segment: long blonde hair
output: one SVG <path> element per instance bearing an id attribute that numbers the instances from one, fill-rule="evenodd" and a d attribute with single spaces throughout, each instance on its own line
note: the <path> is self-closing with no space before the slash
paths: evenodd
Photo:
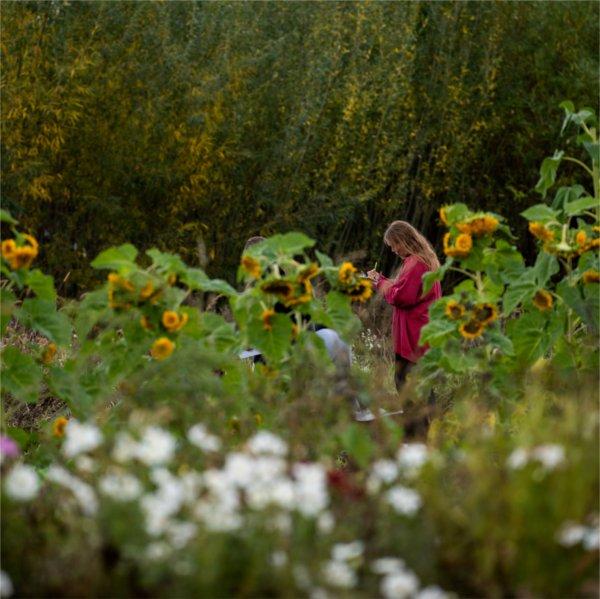
<path id="1" fill-rule="evenodd" d="M 416 256 L 432 271 L 440 268 L 440 263 L 436 254 L 430 242 L 414 227 L 409 223 L 405 221 L 394 221 L 388 227 L 384 235 L 384 241 L 389 245 L 395 244 L 403 253 Z"/>

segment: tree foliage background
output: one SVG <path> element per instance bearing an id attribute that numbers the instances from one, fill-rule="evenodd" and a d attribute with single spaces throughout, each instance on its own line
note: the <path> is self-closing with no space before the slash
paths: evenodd
<path id="1" fill-rule="evenodd" d="M 43 244 L 42 261 L 57 277 L 69 277 L 63 293 L 81 292 L 90 282 L 89 260 L 107 246 L 129 241 L 143 248 L 153 246 L 178 252 L 192 264 L 200 262 L 213 275 L 231 277 L 246 237 L 298 229 L 318 239 L 322 249 L 338 255 L 364 248 L 370 260 L 382 259 L 381 234 L 391 219 L 408 219 L 438 243 L 437 207 L 460 200 L 474 207 L 497 209 L 512 218 L 533 202 L 538 163 L 556 141 L 557 104 L 566 98 L 598 108 L 598 25 L 600 5 L 595 2 L 272 2 L 51 2 L 3 2 L 2 16 L 2 201 Z"/>

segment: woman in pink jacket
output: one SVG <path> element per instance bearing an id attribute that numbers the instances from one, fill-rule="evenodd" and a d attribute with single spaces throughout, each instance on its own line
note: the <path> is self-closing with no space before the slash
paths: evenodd
<path id="1" fill-rule="evenodd" d="M 393 306 L 392 333 L 395 351 L 395 383 L 398 390 L 402 388 L 409 370 L 427 350 L 427 346 L 418 345 L 421 329 L 429 321 L 428 310 L 431 303 L 442 296 L 440 282 L 435 282 L 431 290 L 423 296 L 422 277 L 426 272 L 436 270 L 441 265 L 429 241 L 411 225 L 404 221 L 394 221 L 384 233 L 384 243 L 404 261 L 396 278 L 391 280 L 374 270 L 369 271 L 368 275 L 388 303 Z"/>

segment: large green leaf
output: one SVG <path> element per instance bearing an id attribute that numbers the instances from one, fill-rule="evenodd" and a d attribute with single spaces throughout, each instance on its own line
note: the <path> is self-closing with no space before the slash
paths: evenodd
<path id="1" fill-rule="evenodd" d="M 567 281 L 563 280 L 556 286 L 556 292 L 562 299 L 568 307 L 572 310 L 591 328 L 593 332 L 597 333 L 599 325 L 598 320 L 598 302 L 594 295 L 594 290 L 591 291 L 589 296 L 585 297 L 581 285 L 573 286 L 569 285 Z M 598 285 L 593 286 L 598 288 Z"/>
<path id="2" fill-rule="evenodd" d="M 225 281 L 217 279 L 210 279 L 201 268 L 188 268 L 182 273 L 181 278 L 182 282 L 192 289 L 208 292 L 212 292 L 227 296 L 235 296 L 237 293 L 235 289 Z"/>
<path id="3" fill-rule="evenodd" d="M 452 205 L 445 208 L 445 215 L 449 225 L 452 225 L 459 222 L 466 220 L 470 215 L 471 217 L 471 212 L 466 204 L 462 203 L 456 203 Z"/>
<path id="4" fill-rule="evenodd" d="M 321 322 L 318 324 L 326 324 L 338 332 L 338 333 L 346 342 L 350 342 L 354 336 L 360 329 L 361 325 L 360 321 L 352 311 L 350 298 L 342 293 L 336 291 L 332 291 L 327 294 L 326 300 L 327 314 L 329 318 L 329 322 Z"/>
<path id="5" fill-rule="evenodd" d="M 365 427 L 352 422 L 340 435 L 342 445 L 347 451 L 351 458 L 357 462 L 361 467 L 366 468 L 373 453 L 373 444 L 369 433 Z"/>
<path id="6" fill-rule="evenodd" d="M 315 250 L 315 254 L 319 262 L 322 267 L 331 267 L 334 265 L 332 259 L 328 256 L 326 254 L 319 252 L 321 251 Z"/>
<path id="7" fill-rule="evenodd" d="M 457 328 L 457 323 L 446 318 L 442 317 L 433 319 L 422 328 L 419 342 L 422 344 L 429 344 L 434 347 L 437 346 L 442 346 L 447 339 L 456 334 Z"/>
<path id="8" fill-rule="evenodd" d="M 256 247 L 259 253 L 267 255 L 280 255 L 284 254 L 290 256 L 296 255 L 301 253 L 306 249 L 314 246 L 315 241 L 302 233 L 296 232 L 292 232 L 284 234 L 278 234 L 271 237 Z"/>
<path id="9" fill-rule="evenodd" d="M 572 216 L 580 214 L 584 211 L 592 209 L 600 208 L 600 202 L 598 199 L 591 197 L 584 197 L 568 203 L 565 206 L 565 211 L 567 215 Z"/>
<path id="10" fill-rule="evenodd" d="M 538 204 L 529 208 L 521 213 L 523 217 L 530 221 L 547 222 L 545 221 L 557 220 L 558 216 L 558 212 L 553 209 L 549 206 L 545 204 Z"/>
<path id="11" fill-rule="evenodd" d="M 586 141 L 582 144 L 590 156 L 593 162 L 597 164 L 600 163 L 600 142 L 595 142 Z"/>
<path id="12" fill-rule="evenodd" d="M 536 275 L 533 269 L 528 269 L 515 280 L 510 283 L 505 292 L 503 300 L 503 312 L 508 315 L 519 305 L 532 297 L 539 287 L 536 281 Z"/>
<path id="13" fill-rule="evenodd" d="M 453 263 L 453 259 L 449 258 L 437 270 L 428 272 L 424 275 L 422 279 L 423 287 L 423 295 L 427 294 L 431 289 L 436 281 L 442 281 L 447 271 Z"/>
<path id="14" fill-rule="evenodd" d="M 289 314 L 276 314 L 270 317 L 271 329 L 266 329 L 261 315 L 262 311 L 258 309 L 249 321 L 247 330 L 249 343 L 264 354 L 267 359 L 277 362 L 281 360 L 289 350 L 291 344 L 292 334 L 292 322 Z"/>
<path id="15" fill-rule="evenodd" d="M 28 299 L 23 302 L 21 309 L 18 312 L 18 316 L 24 325 L 36 330 L 57 344 L 64 346 L 69 344 L 71 337 L 71 326 L 69 321 L 65 314 L 56 310 L 55 303 L 51 301 L 39 299 Z"/>
<path id="16" fill-rule="evenodd" d="M 106 289 L 102 288 L 86 294 L 79 304 L 74 306 L 75 321 L 74 322 L 75 330 L 81 343 L 86 338 L 94 325 L 104 316 L 110 313 L 108 305 L 108 298 Z"/>
<path id="17" fill-rule="evenodd" d="M 507 333 L 512 341 L 517 359 L 520 365 L 524 367 L 543 356 L 550 350 L 553 340 L 553 336 L 547 329 L 547 319 L 555 316 L 549 315 L 536 310 L 522 314 L 520 318 L 509 321 L 507 325 Z"/>
<path id="18" fill-rule="evenodd" d="M 35 293 L 38 298 L 54 302 L 56 299 L 56 293 L 53 278 L 50 276 L 42 273 L 38 268 L 27 272 L 25 280 L 25 284 Z"/>
<path id="19" fill-rule="evenodd" d="M 533 271 L 538 287 L 545 287 L 550 278 L 555 274 L 559 272 L 560 268 L 558 261 L 555 256 L 542 252 L 537 257 L 535 265 L 533 267 Z"/>
<path id="20" fill-rule="evenodd" d="M 105 269 L 116 270 L 122 272 L 128 272 L 137 268 L 135 261 L 139 251 L 131 244 L 124 244 L 117 247 L 112 247 L 102 252 L 92 261 L 91 266 L 97 269 Z"/>
<path id="21" fill-rule="evenodd" d="M 554 155 L 543 160 L 540 170 L 540 178 L 534 188 L 545 198 L 548 189 L 554 184 L 558 167 L 564 154 L 564 151 L 556 151 Z"/>
<path id="22" fill-rule="evenodd" d="M 559 188 L 552 203 L 552 208 L 556 210 L 564 210 L 565 205 L 576 200 L 584 194 L 585 190 L 583 186 L 579 185 L 574 185 L 572 186 L 564 186 Z"/>
<path id="23" fill-rule="evenodd" d="M 5 210 L 0 208 L 0 222 L 5 222 L 11 224 L 16 224 L 19 222 L 11 216 L 9 212 Z"/>
<path id="24" fill-rule="evenodd" d="M 2 361 L 2 386 L 3 390 L 10 392 L 15 398 L 21 401 L 32 403 L 37 401 L 39 395 L 42 378 L 41 368 L 31 356 L 22 353 L 15 347 L 9 346 L 3 350 L 1 355 Z"/>
<path id="25" fill-rule="evenodd" d="M 162 252 L 156 248 L 152 248 L 145 253 L 152 259 L 154 267 L 155 265 L 159 272 L 168 273 L 183 273 L 187 267 L 179 255 Z"/>

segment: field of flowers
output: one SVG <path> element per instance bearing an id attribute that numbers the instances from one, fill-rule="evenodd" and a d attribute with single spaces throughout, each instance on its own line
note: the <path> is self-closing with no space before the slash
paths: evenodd
<path id="1" fill-rule="evenodd" d="M 440 209 L 446 259 L 439 270 L 424 277 L 424 289 L 454 272 L 462 280 L 433 307 L 421 339 L 431 347 L 400 398 L 393 389 L 388 341 L 369 327 L 370 284 L 350 261 L 336 264 L 301 233 L 278 234 L 248 249 L 241 260 L 237 288 L 185 264 L 177 255 L 151 250 L 141 256 L 132 244 L 108 248 L 91 265 L 107 273 L 105 284 L 76 301 L 59 300 L 52 278 L 34 267 L 39 243 L 3 210 L 2 273 L 2 566 L 0 596 L 286 597 L 369 597 L 434 599 L 454 596 L 597 597 L 599 534 L 598 507 L 598 392 L 600 156 L 594 113 L 565 102 L 564 130 L 577 131 L 577 142 L 589 153 L 589 164 L 577 161 L 593 181 L 591 194 L 582 184 L 556 189 L 553 198 L 522 213 L 539 248 L 534 264 L 526 265 L 511 229 L 499 213 L 473 212 L 462 203 Z M 353 348 L 354 363 L 331 359 L 313 324 L 334 328 Z M 562 161 L 574 160 L 561 151 L 544 160 L 537 189 L 546 199 Z M 357 401 L 379 417 L 368 423 L 354 421 Z M 259 349 L 265 360 L 254 364 L 238 356 L 249 347 Z"/>

